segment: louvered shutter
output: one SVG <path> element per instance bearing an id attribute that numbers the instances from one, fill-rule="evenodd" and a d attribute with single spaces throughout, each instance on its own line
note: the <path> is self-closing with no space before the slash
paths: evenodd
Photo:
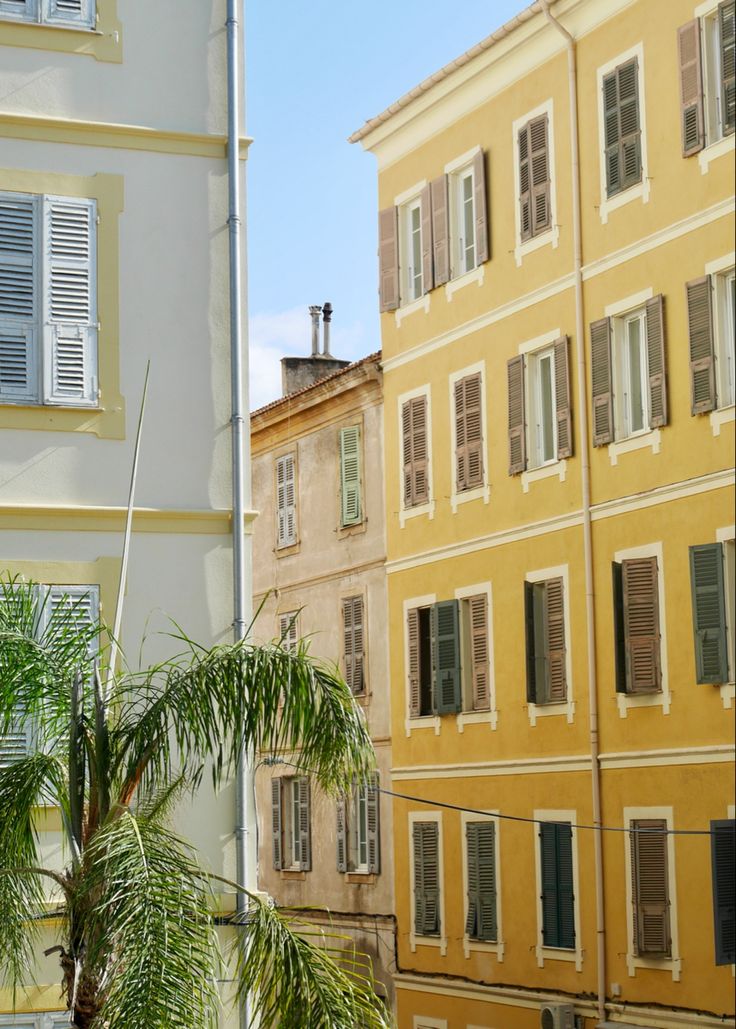
<path id="1" fill-rule="evenodd" d="M 728 681 L 728 663 L 727 636 L 722 543 L 693 546 L 689 547 L 697 683 L 721 684 Z"/>
<path id="2" fill-rule="evenodd" d="M 279 641 L 282 647 L 287 650 L 292 651 L 296 650 L 298 638 L 298 629 L 297 625 L 298 615 L 296 612 L 289 612 L 279 615 Z"/>
<path id="3" fill-rule="evenodd" d="M 372 775 L 366 789 L 366 811 L 367 833 L 368 865 L 368 872 L 375 874 L 380 874 L 380 794 L 377 775 Z"/>
<path id="4" fill-rule="evenodd" d="M 44 197 L 43 206 L 44 298 L 44 403 L 78 406 L 95 406 L 98 400 L 97 382 L 96 203 L 92 200 L 72 200 L 56 197 Z"/>
<path id="5" fill-rule="evenodd" d="M 685 157 L 697 153 L 705 146 L 702 68 L 700 32 L 700 19 L 696 18 L 678 29 L 678 51 L 681 111 L 682 153 Z"/>
<path id="6" fill-rule="evenodd" d="M 466 935 L 472 939 L 477 939 L 479 934 L 480 926 L 479 866 L 478 841 L 477 828 L 479 823 L 466 823 L 467 889 L 467 911 L 465 931 Z"/>
<path id="7" fill-rule="evenodd" d="M 36 205 L 34 198 L 13 194 L 0 194 L 0 401 L 11 402 L 33 401 L 38 399 L 36 355 L 36 323 L 38 312 L 38 299 L 36 295 L 37 265 L 39 250 L 37 228 Z"/>
<path id="8" fill-rule="evenodd" d="M 380 312 L 395 310 L 399 305 L 399 261 L 398 238 L 398 215 L 396 207 L 390 207 L 379 212 L 379 278 Z"/>
<path id="9" fill-rule="evenodd" d="M 298 832 L 300 852 L 300 871 L 310 871 L 312 867 L 311 844 L 311 804 L 310 781 L 305 777 L 301 777 L 297 780 L 298 798 L 299 824 L 294 830 Z"/>
<path id="10" fill-rule="evenodd" d="M 360 451 L 360 426 L 349 426 L 340 430 L 340 464 L 341 486 L 341 522 L 344 527 L 362 522 L 361 474 Z"/>
<path id="11" fill-rule="evenodd" d="M 91 627 L 99 626 L 100 610 L 99 586 L 95 585 L 72 586 L 68 585 L 54 585 L 46 588 L 40 586 L 42 605 L 39 630 L 46 642 L 51 643 L 56 636 L 66 635 L 72 630 L 86 635 Z M 87 640 L 87 659 L 91 662 L 99 652 L 99 636 L 95 633 Z M 61 610 L 66 611 L 66 617 L 58 616 Z"/>
<path id="12" fill-rule="evenodd" d="M 10 764 L 27 756 L 32 748 L 32 732 L 30 724 L 24 720 L 25 709 L 21 705 L 16 705 L 12 715 L 4 725 L 0 726 L 0 739 L 0 770 Z M 0 628 L 2 628 L 6 613 L 10 617 L 12 623 L 14 612 L 10 612 L 13 604 L 13 593 L 8 594 L 6 585 L 6 592 L 0 592 Z"/>
<path id="13" fill-rule="evenodd" d="M 724 135 L 732 133 L 736 125 L 736 77 L 735 54 L 735 13 L 736 6 L 732 0 L 722 3 L 718 7 L 721 55 L 721 96 L 722 126 Z"/>
<path id="14" fill-rule="evenodd" d="M 594 322 L 590 324 L 591 347 L 591 367 L 593 418 L 593 446 L 601 446 L 613 441 L 613 400 L 611 358 L 611 323 L 609 317 Z"/>
<path id="15" fill-rule="evenodd" d="M 575 947 L 573 874 L 572 853 L 572 829 L 568 823 L 541 823 L 540 830 L 542 896 L 542 933 L 544 946 L 571 949 Z"/>
<path id="16" fill-rule="evenodd" d="M 526 467 L 525 403 L 524 388 L 524 358 L 520 355 L 510 360 L 507 365 L 508 391 L 509 470 L 510 475 L 522 473 Z"/>
<path id="17" fill-rule="evenodd" d="M 279 547 L 287 546 L 296 543 L 296 499 L 295 462 L 293 453 L 277 458 L 276 464 L 277 508 L 277 543 Z"/>
<path id="18" fill-rule="evenodd" d="M 476 265 L 480 265 L 489 259 L 490 254 L 487 195 L 487 184 L 485 166 L 485 156 L 483 151 L 478 151 L 473 159 L 473 179 L 476 257 Z"/>
<path id="19" fill-rule="evenodd" d="M 736 964 L 736 884 L 735 880 L 736 856 L 736 821 L 730 819 L 711 821 L 711 853 L 714 915 L 715 959 L 716 965 Z"/>
<path id="20" fill-rule="evenodd" d="M 667 424 L 666 352 L 665 335 L 664 299 L 661 294 L 646 301 L 646 327 L 650 413 L 650 428 L 656 428 Z"/>
<path id="21" fill-rule="evenodd" d="M 419 935 L 439 935 L 440 930 L 439 909 L 439 880 L 438 825 L 434 822 L 414 822 L 413 827 L 413 834 L 415 909 L 415 932 Z"/>
<path id="22" fill-rule="evenodd" d="M 471 643 L 473 710 L 488 710 L 490 706 L 489 655 L 487 594 L 480 594 L 468 599 Z"/>
<path id="23" fill-rule="evenodd" d="M 337 800 L 336 807 L 336 859 L 337 871 L 343 873 L 348 870 L 348 863 L 347 852 L 348 848 L 347 827 L 347 805 L 345 797 L 342 797 Z"/>
<path id="24" fill-rule="evenodd" d="M 410 717 L 419 717 L 421 712 L 420 675 L 419 609 L 410 609 L 407 613 L 408 661 L 409 666 L 408 670 L 410 701 Z"/>
<path id="25" fill-rule="evenodd" d="M 712 286 L 710 275 L 686 283 L 688 318 L 691 389 L 691 410 L 693 415 L 712 411 L 716 404 L 713 316 L 712 309 Z"/>
<path id="26" fill-rule="evenodd" d="M 421 237 L 422 257 L 422 280 L 423 292 L 427 293 L 433 289 L 434 285 L 433 266 L 432 212 L 431 187 L 429 183 L 423 189 L 420 196 Z"/>
<path id="27" fill-rule="evenodd" d="M 456 475 L 456 488 L 458 492 L 467 488 L 467 456 L 466 433 L 465 398 L 465 378 L 455 381 L 454 392 L 455 416 L 455 453 Z"/>
<path id="28" fill-rule="evenodd" d="M 38 0 L 0 0 L 0 17 L 6 16 L 8 19 L 27 20 L 35 20 L 37 16 L 37 8 Z"/>
<path id="29" fill-rule="evenodd" d="M 482 441 L 481 377 L 479 373 L 456 381 L 454 391 L 455 403 L 456 451 L 456 485 L 458 492 L 483 485 Z"/>
<path id="30" fill-rule="evenodd" d="M 554 343 L 555 383 L 556 421 L 557 431 L 557 459 L 572 457 L 573 446 L 568 349 L 568 337 L 562 337 Z"/>
<path id="31" fill-rule="evenodd" d="M 545 629 L 546 637 L 545 644 L 547 665 L 549 680 L 549 701 L 554 702 L 563 702 L 566 698 L 566 651 L 564 609 L 564 590 L 562 577 L 545 581 L 545 600 L 546 608 Z"/>
<path id="32" fill-rule="evenodd" d="M 531 175 L 530 147 L 529 142 L 529 125 L 527 124 L 518 132 L 519 184 L 520 228 L 520 237 L 522 241 L 530 239 L 533 233 Z"/>
<path id="33" fill-rule="evenodd" d="M 433 636 L 433 667 L 435 679 L 435 699 L 438 714 L 457 712 L 462 710 L 460 662 L 459 605 L 457 600 L 436 603 L 432 608 Z"/>
<path id="34" fill-rule="evenodd" d="M 622 580 L 623 586 L 627 681 L 628 691 L 632 693 L 658 692 L 661 688 L 661 670 L 657 558 L 626 559 L 622 564 Z"/>
<path id="35" fill-rule="evenodd" d="M 572 827 L 568 824 L 556 824 L 557 850 L 559 946 L 571 949 L 575 948 L 574 889 L 572 850 Z"/>
<path id="36" fill-rule="evenodd" d="M 272 815 L 271 824 L 273 868 L 278 870 L 282 868 L 283 861 L 282 848 L 282 778 L 273 778 L 271 782 L 271 811 Z"/>
<path id="37" fill-rule="evenodd" d="M 450 273 L 449 223 L 448 208 L 448 180 L 445 174 L 430 182 L 432 235 L 433 253 L 434 285 L 439 286 L 449 281 Z"/>
<path id="38" fill-rule="evenodd" d="M 630 834 L 634 936 L 634 942 L 637 954 L 642 955 L 654 954 L 669 957 L 671 952 L 669 917 L 669 903 L 666 823 L 663 819 L 635 820 Z"/>
<path id="39" fill-rule="evenodd" d="M 536 644 L 535 621 L 534 586 L 532 582 L 524 581 L 525 636 L 526 664 L 526 698 L 529 703 L 537 703 Z"/>
<path id="40" fill-rule="evenodd" d="M 416 506 L 428 501 L 427 419 L 426 415 L 427 403 L 425 395 L 407 401 L 402 407 L 402 428 L 404 491 L 404 503 L 406 507 Z"/>
<path id="41" fill-rule="evenodd" d="M 42 0 L 44 7 L 44 19 L 50 23 L 82 28 L 94 28 L 96 20 L 95 15 L 95 0 Z"/>
<path id="42" fill-rule="evenodd" d="M 495 942 L 497 938 L 495 855 L 495 825 L 491 822 L 467 823 L 466 830 L 468 869 L 468 914 L 466 922 L 466 933 L 471 938 Z"/>
<path id="43" fill-rule="evenodd" d="M 550 203 L 550 176 L 548 146 L 548 117 L 544 116 L 534 120 L 529 124 L 529 143 L 531 174 L 531 199 L 532 233 L 534 237 L 550 227 L 551 220 Z"/>
<path id="44" fill-rule="evenodd" d="M 345 672 L 346 681 L 353 694 L 361 694 L 364 690 L 364 648 L 363 599 L 360 595 L 344 599 L 342 603 L 344 642 L 344 650 Z"/>
<path id="45" fill-rule="evenodd" d="M 626 642 L 624 612 L 623 577 L 621 563 L 612 562 L 612 581 L 614 624 L 615 692 L 627 693 L 626 648 Z"/>
<path id="46" fill-rule="evenodd" d="M 607 175 L 607 196 L 612 196 L 641 180 L 641 149 L 638 86 L 638 61 L 634 58 L 605 77 L 603 82 L 605 134 L 605 155 Z"/>

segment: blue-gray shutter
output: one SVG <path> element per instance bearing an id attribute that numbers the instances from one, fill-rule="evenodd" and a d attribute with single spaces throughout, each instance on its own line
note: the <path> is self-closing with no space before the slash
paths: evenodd
<path id="1" fill-rule="evenodd" d="M 440 935 L 439 903 L 439 835 L 437 822 L 414 822 L 413 827 L 413 836 L 415 911 L 415 932 L 419 935 Z"/>
<path id="2" fill-rule="evenodd" d="M 33 402 L 38 400 L 37 329 L 39 303 L 37 293 L 38 267 L 40 256 L 37 222 L 37 198 L 20 194 L 0 193 L 0 402 Z"/>
<path id="3" fill-rule="evenodd" d="M 39 0 L 0 0 L 0 17 L 11 20 L 28 21 L 35 21 L 37 17 L 38 4 Z"/>
<path id="4" fill-rule="evenodd" d="M 736 964 L 736 884 L 735 880 L 736 858 L 736 821 L 731 819 L 711 821 L 711 846 L 715 949 L 715 965 Z"/>
<path id="5" fill-rule="evenodd" d="M 617 68 L 603 79 L 604 122 L 606 177 L 608 198 L 641 181 L 642 170 L 638 84 L 638 60 L 634 58 Z"/>
<path id="6" fill-rule="evenodd" d="M 432 610 L 433 632 L 433 667 L 435 683 L 435 698 L 437 713 L 442 714 L 460 711 L 462 707 L 460 658 L 459 607 L 457 599 L 434 604 Z"/>
<path id="7" fill-rule="evenodd" d="M 736 77 L 735 54 L 735 38 L 736 34 L 735 17 L 736 6 L 733 0 L 720 4 L 718 9 L 721 56 L 721 88 L 720 93 L 723 131 L 724 135 L 732 134 L 736 125 Z"/>
<path id="8" fill-rule="evenodd" d="M 689 549 L 697 683 L 721 684 L 728 681 L 728 661 L 726 616 L 722 543 L 692 546 Z"/>
<path id="9" fill-rule="evenodd" d="M 96 23 L 96 0 L 42 0 L 44 11 L 44 20 L 50 24 L 55 24 L 75 28 L 94 28 Z"/>
<path id="10" fill-rule="evenodd" d="M 541 857 L 542 911 L 543 918 L 542 933 L 544 946 L 571 949 L 575 947 L 573 876 L 572 849 L 572 830 L 569 823 L 541 823 L 539 832 Z"/>

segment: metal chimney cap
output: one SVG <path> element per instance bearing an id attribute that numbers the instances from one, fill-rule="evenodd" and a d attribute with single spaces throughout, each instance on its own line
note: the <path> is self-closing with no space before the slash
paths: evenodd
<path id="1" fill-rule="evenodd" d="M 329 322 L 331 319 L 333 311 L 333 306 L 328 300 L 323 306 L 322 310 L 323 316 L 323 320 Z"/>
<path id="2" fill-rule="evenodd" d="M 310 305 L 308 309 L 311 316 L 318 316 L 322 309 L 321 305 Z"/>

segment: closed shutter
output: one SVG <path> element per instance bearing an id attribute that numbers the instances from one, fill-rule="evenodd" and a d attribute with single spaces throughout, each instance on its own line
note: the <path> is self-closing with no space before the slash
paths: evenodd
<path id="1" fill-rule="evenodd" d="M 712 411 L 716 404 L 713 316 L 712 309 L 712 286 L 710 275 L 686 283 L 688 315 L 689 345 L 691 385 L 691 410 L 693 415 Z"/>
<path id="2" fill-rule="evenodd" d="M 43 208 L 44 296 L 44 403 L 78 406 L 95 406 L 98 400 L 97 380 L 96 213 L 96 203 L 92 200 L 68 200 L 56 197 L 44 197 Z"/>
<path id="3" fill-rule="evenodd" d="M 591 367 L 593 418 L 593 446 L 601 446 L 613 441 L 613 400 L 611 358 L 611 325 L 609 317 L 590 324 L 591 348 Z"/>
<path id="4" fill-rule="evenodd" d="M 550 227 L 551 220 L 550 203 L 550 177 L 548 147 L 548 123 L 547 114 L 540 118 L 532 121 L 529 126 L 529 143 L 531 170 L 531 198 L 532 234 L 535 236 Z"/>
<path id="5" fill-rule="evenodd" d="M 429 183 L 422 191 L 420 198 L 421 233 L 422 261 L 422 284 L 424 293 L 428 293 L 434 286 L 433 266 L 432 212 L 431 187 Z"/>
<path id="6" fill-rule="evenodd" d="M 634 943 L 637 955 L 671 956 L 666 824 L 664 820 L 633 820 L 630 834 L 634 936 Z"/>
<path id="7" fill-rule="evenodd" d="M 390 207 L 379 212 L 379 282 L 380 312 L 395 310 L 399 305 L 399 262 L 398 239 L 398 215 L 396 207 Z"/>
<path id="8" fill-rule="evenodd" d="M 431 204 L 431 220 L 432 230 L 434 285 L 439 286 L 449 281 L 450 275 L 449 219 L 448 214 L 448 180 L 445 174 L 430 182 Z"/>
<path id="9" fill-rule="evenodd" d="M 524 358 L 520 355 L 510 360 L 507 365 L 508 391 L 509 470 L 510 475 L 522 473 L 526 467 L 525 405 L 524 386 Z"/>
<path id="10" fill-rule="evenodd" d="M 465 930 L 466 935 L 472 939 L 477 939 L 480 927 L 479 865 L 477 823 L 466 823 L 467 890 L 467 910 Z"/>
<path id="11" fill-rule="evenodd" d="M 571 457 L 573 452 L 572 421 L 571 414 L 570 385 L 568 349 L 568 337 L 562 337 L 554 343 L 555 381 L 556 417 L 557 433 L 557 455 L 558 459 Z"/>
<path id="12" fill-rule="evenodd" d="M 36 205 L 33 198 L 12 194 L 0 194 L 0 401 L 33 401 L 38 399 L 36 359 L 36 322 L 38 314 L 38 301 L 36 293 L 37 269 L 39 249 L 37 231 Z"/>
<path id="13" fill-rule="evenodd" d="M 276 465 L 277 510 L 277 543 L 279 547 L 287 546 L 296 543 L 296 498 L 295 459 L 293 453 L 277 458 Z"/>
<path id="14" fill-rule="evenodd" d="M 456 381 L 454 390 L 455 406 L 456 452 L 456 489 L 460 492 L 483 484 L 482 440 L 481 375 L 478 373 Z"/>
<path id="15" fill-rule="evenodd" d="M 45 20 L 50 23 L 82 28 L 95 28 L 95 0 L 43 0 L 45 7 Z"/>
<path id="16" fill-rule="evenodd" d="M 361 470 L 360 453 L 360 426 L 350 426 L 340 430 L 340 465 L 341 487 L 341 525 L 346 526 L 362 522 Z"/>
<path id="17" fill-rule="evenodd" d="M 457 599 L 435 604 L 432 609 L 433 629 L 433 665 L 435 677 L 435 694 L 438 714 L 456 712 L 462 710 L 460 663 L 459 607 Z"/>
<path id="18" fill-rule="evenodd" d="M 685 157 L 700 151 L 705 146 L 703 91 L 700 28 L 700 19 L 696 18 L 678 29 L 678 51 L 681 111 L 682 153 Z"/>
<path id="19" fill-rule="evenodd" d="M 470 938 L 493 942 L 497 940 L 497 894 L 495 868 L 495 825 L 491 822 L 470 822 L 466 824 L 467 867 L 468 873 L 468 912 L 466 922 L 466 933 Z"/>
<path id="20" fill-rule="evenodd" d="M 487 208 L 487 191 L 485 165 L 485 154 L 481 150 L 473 157 L 473 191 L 475 227 L 476 266 L 488 260 L 490 255 L 489 238 L 489 230 Z"/>
<path id="21" fill-rule="evenodd" d="M 27 20 L 36 20 L 37 5 L 40 0 L 0 0 L 0 17 L 5 16 L 10 19 Z"/>
<path id="22" fill-rule="evenodd" d="M 605 154 L 607 178 L 607 195 L 611 197 L 641 180 L 641 149 L 638 86 L 638 63 L 635 57 L 603 79 L 605 135 Z"/>
<path id="23" fill-rule="evenodd" d="M 366 796 L 367 841 L 368 853 L 368 872 L 375 874 L 380 874 L 380 794 L 377 775 L 373 775 L 367 787 Z"/>
<path id="24" fill-rule="evenodd" d="M 715 965 L 736 964 L 736 883 L 734 878 L 736 865 L 736 821 L 730 820 L 711 821 L 711 847 L 714 917 L 715 951 Z"/>
<path id="25" fill-rule="evenodd" d="M 283 859 L 282 850 L 282 792 L 281 788 L 282 780 L 278 778 L 271 779 L 271 814 L 273 867 L 278 870 L 282 868 Z"/>
<path id="26" fill-rule="evenodd" d="M 626 648 L 626 639 L 624 613 L 623 575 L 621 563 L 612 562 L 612 582 L 614 625 L 615 688 L 617 693 L 627 693 Z"/>
<path id="27" fill-rule="evenodd" d="M 721 96 L 722 126 L 724 135 L 732 133 L 736 125 L 735 28 L 735 11 L 736 5 L 732 1 L 723 3 L 718 7 L 720 35 L 721 57 Z"/>
<path id="28" fill-rule="evenodd" d="M 408 400 L 402 407 L 403 464 L 404 484 L 404 503 L 406 507 L 416 506 L 428 500 L 428 473 L 427 404 L 425 395 Z"/>
<path id="29" fill-rule="evenodd" d="M 440 935 L 439 905 L 439 853 L 438 849 L 439 839 L 438 826 L 436 822 L 414 822 L 413 827 L 414 883 L 415 905 L 415 931 L 417 935 Z"/>
<path id="30" fill-rule="evenodd" d="M 36 335 L 34 328 L 0 323 L 0 402 L 31 402 L 37 400 Z"/>
<path id="31" fill-rule="evenodd" d="M 47 588 L 40 587 L 42 598 L 42 607 L 39 628 L 47 643 L 52 642 L 55 636 L 67 635 L 72 630 L 88 636 L 91 627 L 99 626 L 100 612 L 99 585 L 72 586 L 68 585 L 55 585 Z M 93 660 L 99 651 L 99 634 L 94 634 L 88 639 L 87 654 L 89 661 Z M 61 610 L 66 612 L 65 618 L 58 615 Z M 42 593 L 46 588 L 45 597 Z"/>
<path id="32" fill-rule="evenodd" d="M 298 808 L 299 812 L 298 825 L 294 830 L 298 832 L 300 852 L 300 870 L 309 871 L 312 867 L 311 844 L 311 811 L 310 780 L 305 777 L 301 777 L 297 780 L 298 786 Z"/>
<path id="33" fill-rule="evenodd" d="M 658 692 L 661 688 L 661 669 L 657 557 L 624 560 L 622 564 L 622 574 L 626 655 L 627 685 L 629 693 Z"/>
<path id="34" fill-rule="evenodd" d="M 646 304 L 646 326 L 650 412 L 650 428 L 665 426 L 668 420 L 667 411 L 665 336 L 664 299 L 661 294 L 648 300 Z"/>
<path id="35" fill-rule="evenodd" d="M 490 705 L 488 618 L 488 600 L 486 594 L 480 594 L 468 599 L 471 643 L 473 710 L 488 710 Z"/>
<path id="36" fill-rule="evenodd" d="M 32 730 L 30 724 L 24 720 L 25 708 L 17 704 L 9 719 L 0 728 L 0 769 L 26 757 L 32 748 Z M 18 594 L 16 603 L 15 590 L 6 583 L 0 593 L 0 630 L 7 629 L 8 624 L 15 625 L 24 607 L 24 599 Z"/>
<path id="37" fill-rule="evenodd" d="M 531 169 L 529 139 L 529 126 L 525 125 L 518 133 L 519 181 L 520 233 L 521 242 L 530 239 L 533 233 L 532 209 L 531 200 L 532 193 L 531 188 Z"/>
<path id="38" fill-rule="evenodd" d="M 689 547 L 697 683 L 721 684 L 728 681 L 728 665 L 727 636 L 722 543 L 693 546 Z"/>
<path id="39" fill-rule="evenodd" d="M 298 612 L 289 612 L 279 615 L 279 642 L 284 649 L 291 651 L 295 651 L 297 646 L 298 638 L 298 629 L 297 625 L 298 617 Z"/>
<path id="40" fill-rule="evenodd" d="M 537 666 L 535 620 L 535 594 L 533 582 L 524 581 L 525 636 L 526 664 L 526 698 L 529 703 L 537 703 Z"/>
<path id="41" fill-rule="evenodd" d="M 420 668 L 419 614 L 419 609 L 410 609 L 407 613 L 408 661 L 408 669 L 410 704 L 410 718 L 419 717 L 421 713 Z"/>
<path id="42" fill-rule="evenodd" d="M 348 871 L 348 861 L 347 852 L 348 848 L 347 827 L 347 805 L 345 797 L 342 797 L 337 800 L 336 809 L 336 861 L 337 871 L 343 873 Z"/>
<path id="43" fill-rule="evenodd" d="M 575 947 L 574 899 L 573 885 L 572 830 L 568 823 L 541 823 L 540 830 L 542 905 L 542 934 L 544 946 L 571 949 Z"/>
<path id="44" fill-rule="evenodd" d="M 364 634 L 363 599 L 360 595 L 344 599 L 342 603 L 344 643 L 344 655 L 346 683 L 354 694 L 362 694 L 364 690 Z"/>
<path id="45" fill-rule="evenodd" d="M 545 581 L 545 598 L 546 610 L 545 627 L 546 637 L 545 644 L 549 684 L 549 702 L 563 702 L 566 698 L 566 652 L 564 606 L 564 589 L 562 577 Z"/>

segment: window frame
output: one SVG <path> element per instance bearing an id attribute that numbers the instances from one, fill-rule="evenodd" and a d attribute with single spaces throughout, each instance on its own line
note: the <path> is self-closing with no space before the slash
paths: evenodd
<path id="1" fill-rule="evenodd" d="M 556 379 L 554 346 L 550 345 L 528 353 L 525 358 L 525 371 L 528 402 L 527 407 L 527 430 L 529 437 L 527 452 L 529 456 L 527 470 L 534 470 L 555 464 L 559 461 L 556 402 Z M 541 366 L 543 361 L 548 361 L 550 366 L 550 379 L 549 398 L 551 422 L 552 450 L 552 457 L 543 457 L 540 424 L 540 412 L 543 407 L 541 376 Z"/>
<path id="2" fill-rule="evenodd" d="M 639 42 L 632 47 L 614 57 L 596 69 L 598 129 L 599 180 L 600 190 L 599 213 L 601 224 L 606 224 L 611 213 L 622 206 L 638 199 L 648 204 L 651 192 L 648 159 L 644 51 L 643 42 Z M 641 178 L 638 182 L 608 197 L 607 180 L 605 126 L 605 111 L 603 95 L 603 81 L 611 72 L 635 58 L 637 62 L 637 83 L 639 111 Z"/>
<path id="3" fill-rule="evenodd" d="M 525 256 L 549 244 L 555 250 L 559 244 L 559 227 L 557 218 L 554 104 L 552 97 L 515 119 L 512 124 L 512 144 L 514 187 L 515 244 L 514 253 L 516 266 L 521 267 Z M 522 240 L 520 203 L 521 191 L 519 150 L 518 139 L 520 132 L 528 123 L 546 115 L 547 119 L 547 148 L 549 183 L 549 226 L 528 239 Z"/>
<path id="4" fill-rule="evenodd" d="M 716 400 L 716 410 L 723 410 L 734 406 L 736 402 L 736 356 L 734 340 L 734 334 L 736 330 L 736 314 L 734 310 L 734 291 L 736 287 L 736 270 L 732 267 L 712 275 L 716 313 L 714 320 L 714 345 Z"/>
<path id="5" fill-rule="evenodd" d="M 439 714 L 412 716 L 411 711 L 410 653 L 409 630 L 409 611 L 417 609 L 430 609 L 436 602 L 436 594 L 429 594 L 405 599 L 402 606 L 402 627 L 404 651 L 405 717 L 404 721 L 406 736 L 410 737 L 413 731 L 420 729 L 432 728 L 437 736 L 440 732 L 441 720 Z"/>
<path id="6" fill-rule="evenodd" d="M 614 441 L 619 442 L 646 434 L 652 431 L 649 395 L 649 367 L 647 349 L 647 319 L 645 306 L 641 306 L 613 317 L 612 332 L 612 350 L 614 425 Z M 640 328 L 640 359 L 639 380 L 643 425 L 638 429 L 633 429 L 632 424 L 631 402 L 634 380 L 630 357 L 630 347 L 629 326 L 636 322 Z"/>
<path id="7" fill-rule="evenodd" d="M 476 213 L 475 204 L 475 174 L 472 159 L 448 172 L 449 218 L 451 248 L 450 265 L 450 280 L 458 279 L 479 267 L 477 256 L 477 244 L 475 226 Z M 470 184 L 470 219 L 472 227 L 472 241 L 473 263 L 469 264 L 467 260 L 468 246 L 463 234 L 467 229 L 467 201 L 463 196 L 463 184 L 469 180 Z"/>

